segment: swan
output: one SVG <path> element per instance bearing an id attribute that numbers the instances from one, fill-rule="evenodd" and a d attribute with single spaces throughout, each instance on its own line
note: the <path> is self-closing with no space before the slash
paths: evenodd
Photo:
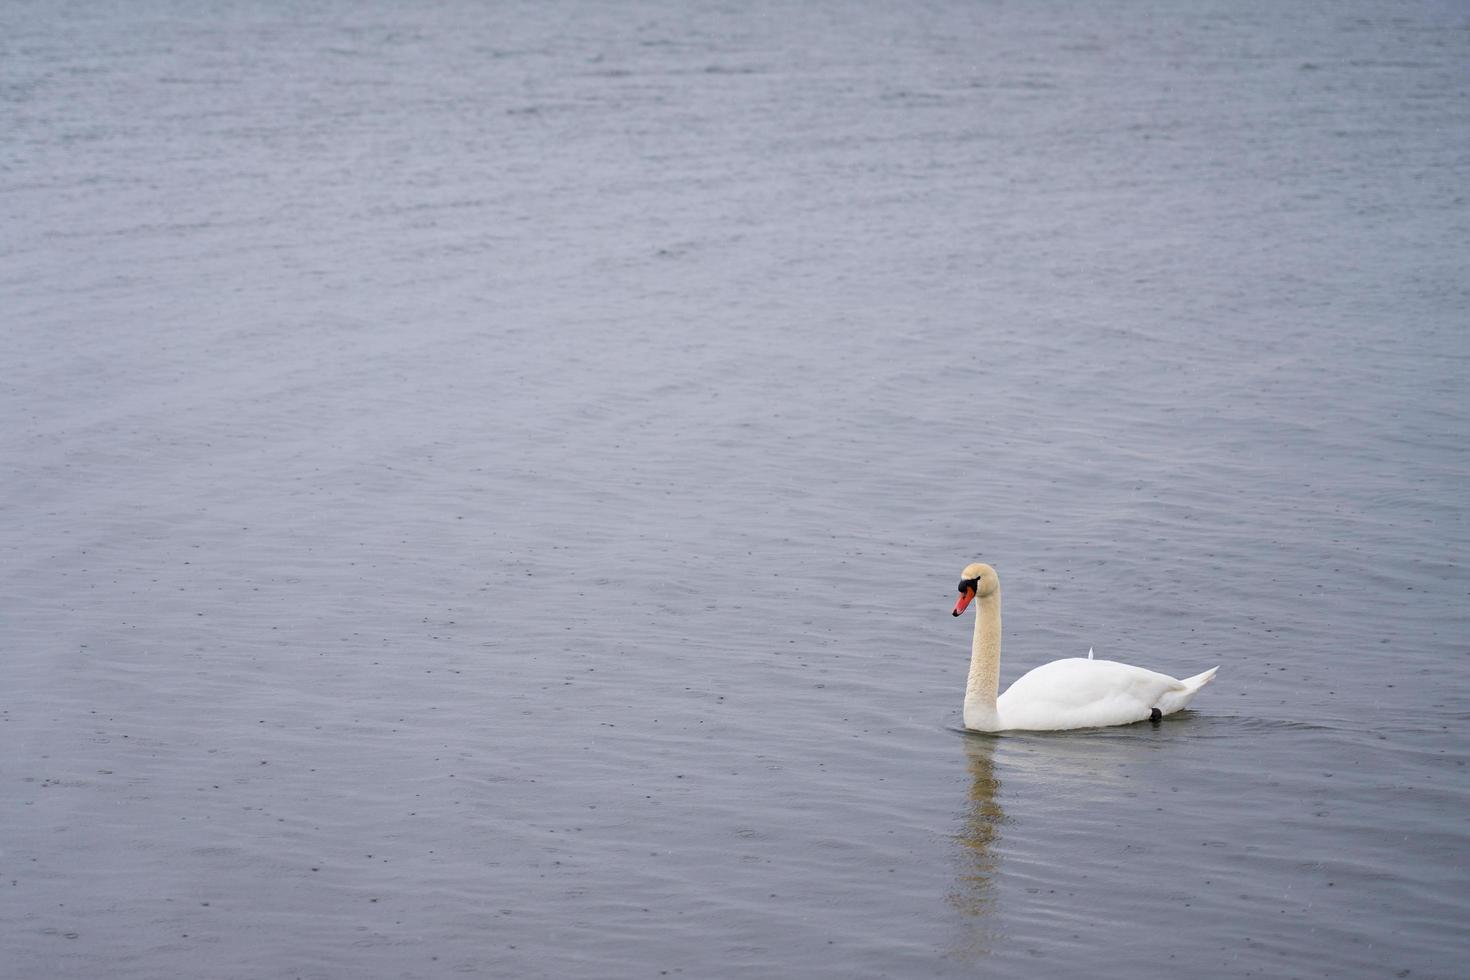
<path id="1" fill-rule="evenodd" d="M 998 697 L 1001 646 L 1000 583 L 994 567 L 976 562 L 964 568 L 958 588 L 960 595 L 952 614 L 958 618 L 973 600 L 977 606 L 971 658 L 963 708 L 963 721 L 966 729 L 984 732 L 1017 730 L 1048 731 L 1122 725 L 1161 718 L 1185 708 L 1197 692 L 1214 677 L 1219 666 L 1182 680 L 1161 673 L 1113 661 L 1078 657 L 1059 660 L 1029 670 Z"/>

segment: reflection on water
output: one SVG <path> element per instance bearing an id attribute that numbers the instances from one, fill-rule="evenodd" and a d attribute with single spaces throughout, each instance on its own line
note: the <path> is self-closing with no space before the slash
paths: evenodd
<path id="1" fill-rule="evenodd" d="M 986 956 L 1002 942 L 1006 909 L 1001 908 L 1001 830 L 1009 821 L 1002 801 L 996 755 L 1003 752 L 1000 762 L 1017 782 L 1011 791 L 1034 803 L 1031 793 L 1043 789 L 1048 799 L 1064 809 L 1087 810 L 1110 805 L 1135 792 L 1125 770 L 1146 761 L 1149 754 L 1178 734 L 1192 715 L 1182 714 L 1170 733 L 1147 723 L 1089 732 L 1081 739 L 1073 733 L 1012 733 L 1003 737 L 966 732 L 961 740 L 969 776 L 966 803 L 960 827 L 955 835 L 957 867 L 950 903 L 963 917 L 966 931 L 953 955 L 962 959 Z M 1030 859 L 1016 849 L 1017 841 L 1011 841 L 1011 852 L 1024 864 Z M 1017 868 L 1010 868 L 1010 878 L 1017 878 Z"/>
<path id="2" fill-rule="evenodd" d="M 961 954 L 974 956 L 988 953 L 997 935 L 995 916 L 997 911 L 994 881 L 999 861 L 995 846 L 1006 818 L 999 799 L 1000 782 L 995 774 L 994 755 L 998 739 L 988 735 L 968 734 L 962 740 L 970 777 L 965 815 L 956 840 L 960 847 L 956 886 L 950 900 L 954 907 L 969 918 L 972 926 Z"/>
<path id="3" fill-rule="evenodd" d="M 1109 799 L 1129 791 L 1134 787 L 1125 777 L 1126 769 L 1193 728 L 1193 712 L 1181 712 L 1164 724 L 1143 723 L 1089 731 L 1083 736 L 1070 732 L 1038 732 L 1012 733 L 1006 737 L 1004 763 L 1012 773 L 1036 780 L 1058 792 L 1064 798 Z"/>

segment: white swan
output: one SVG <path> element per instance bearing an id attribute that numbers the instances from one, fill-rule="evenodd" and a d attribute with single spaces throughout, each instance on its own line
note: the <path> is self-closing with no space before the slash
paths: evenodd
<path id="1" fill-rule="evenodd" d="M 1181 710 L 1217 672 L 1219 666 L 1183 680 L 1135 666 L 1093 658 L 1068 658 L 1036 667 L 1017 680 L 998 698 L 1001 645 L 1000 588 L 997 572 L 985 563 L 974 563 L 963 569 L 953 616 L 959 616 L 974 599 L 978 603 L 963 713 L 965 728 L 985 732 L 1013 730 L 1045 731 L 1121 725 L 1162 717 Z"/>

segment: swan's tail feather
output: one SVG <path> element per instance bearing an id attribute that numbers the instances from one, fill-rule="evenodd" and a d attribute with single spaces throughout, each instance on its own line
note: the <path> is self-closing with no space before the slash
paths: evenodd
<path id="1" fill-rule="evenodd" d="M 1167 693 L 1160 699 L 1157 706 L 1163 715 L 1171 714 L 1185 708 L 1200 689 L 1213 679 L 1219 668 L 1218 665 L 1203 672 L 1180 681 L 1181 688 Z"/>
<path id="2" fill-rule="evenodd" d="M 1185 679 L 1181 681 L 1191 693 L 1196 692 L 1214 678 L 1219 668 L 1218 665 L 1201 673 Z"/>

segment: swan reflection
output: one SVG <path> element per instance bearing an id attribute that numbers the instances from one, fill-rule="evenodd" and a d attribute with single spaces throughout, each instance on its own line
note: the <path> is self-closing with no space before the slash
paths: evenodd
<path id="1" fill-rule="evenodd" d="M 999 796 L 1000 780 L 995 776 L 994 755 L 999 740 L 987 735 L 969 734 L 962 739 L 970 779 L 964 816 L 956 841 L 960 846 L 960 863 L 955 890 L 950 901 L 960 912 L 974 920 L 975 931 L 970 938 L 968 953 L 974 955 L 987 953 L 995 936 L 994 918 L 997 912 L 995 877 L 998 869 L 999 857 L 996 848 L 1006 818 Z"/>
<path id="2" fill-rule="evenodd" d="M 1027 811 L 1017 815 L 1031 819 L 1039 806 L 1086 811 L 1108 807 L 1137 794 L 1138 786 L 1130 777 L 1149 763 L 1152 753 L 1176 742 L 1190 720 L 1186 715 L 1163 727 L 1145 724 L 1101 730 L 1081 737 L 1049 733 L 997 736 L 971 732 L 962 734 L 961 743 L 969 778 L 963 810 L 955 835 L 955 882 L 948 901 L 960 913 L 963 937 L 953 955 L 970 959 L 987 956 L 1001 941 L 1006 924 L 1025 912 L 1026 895 L 1017 895 L 1017 869 L 1012 869 L 1010 887 L 1003 890 L 1003 853 L 1018 857 L 1021 868 L 1038 861 L 1032 834 L 1023 834 L 1003 846 L 1002 838 L 1009 826 L 1000 772 L 1011 782 L 1011 802 Z"/>

